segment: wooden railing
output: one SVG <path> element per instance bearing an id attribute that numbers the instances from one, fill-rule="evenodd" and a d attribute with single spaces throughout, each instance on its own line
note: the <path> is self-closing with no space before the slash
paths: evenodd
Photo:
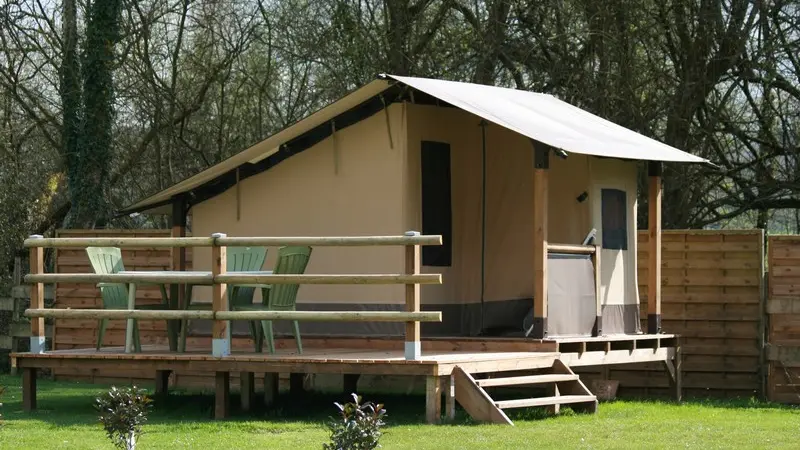
<path id="1" fill-rule="evenodd" d="M 308 237 L 231 237 L 218 233 L 210 237 L 140 238 L 47 238 L 32 236 L 23 243 L 30 250 L 31 273 L 25 276 L 25 282 L 31 284 L 31 306 L 24 315 L 31 318 L 31 352 L 44 353 L 44 318 L 99 319 L 124 319 L 128 321 L 125 350 L 129 353 L 133 348 L 133 323 L 135 319 L 181 320 L 186 319 L 205 319 L 214 321 L 212 332 L 212 352 L 214 356 L 226 356 L 230 354 L 229 320 L 275 320 L 371 322 L 406 322 L 405 359 L 414 360 L 421 358 L 420 322 L 441 322 L 441 312 L 421 312 L 419 284 L 441 284 L 441 274 L 420 274 L 420 245 L 442 245 L 442 236 L 423 236 L 416 232 L 408 232 L 402 236 Z M 405 246 L 405 274 L 248 274 L 244 272 L 226 274 L 226 247 L 231 246 Z M 401 284 L 406 286 L 405 311 L 228 311 L 227 284 L 345 284 L 384 285 Z M 154 273 L 98 274 L 74 273 L 44 273 L 43 258 L 44 248 L 84 248 L 89 247 L 150 248 L 212 247 L 211 272 Z M 81 309 L 44 309 L 44 283 L 129 283 L 129 308 L 125 310 Z M 212 285 L 212 311 L 172 310 L 135 310 L 136 283 Z"/>

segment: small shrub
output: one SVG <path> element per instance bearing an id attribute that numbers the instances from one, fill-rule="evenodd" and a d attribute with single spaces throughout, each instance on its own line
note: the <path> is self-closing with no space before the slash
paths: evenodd
<path id="1" fill-rule="evenodd" d="M 361 405 L 361 396 L 352 393 L 353 401 L 345 404 L 334 403 L 340 412 L 340 417 L 331 419 L 327 426 L 330 432 L 330 443 L 323 444 L 323 450 L 372 450 L 380 447 L 379 440 L 382 435 L 381 428 L 385 424 L 384 419 L 386 412 L 382 404 L 373 405 L 370 401 Z"/>
<path id="2" fill-rule="evenodd" d="M 134 450 L 136 446 L 136 441 L 142 432 L 142 425 L 147 421 L 147 414 L 151 406 L 151 399 L 147 396 L 145 391 L 134 387 L 119 389 L 113 387 L 95 400 L 95 408 L 100 414 L 99 419 L 108 437 L 117 448 L 129 450 Z"/>
<path id="3" fill-rule="evenodd" d="M 5 387 L 1 386 L 0 387 L 0 399 L 1 399 L 5 391 Z M 2 421 L 2 414 L 0 414 L 0 424 L 1 426 L 3 422 Z M 0 404 L 0 408 L 2 408 L 3 404 L 1 402 Z"/>

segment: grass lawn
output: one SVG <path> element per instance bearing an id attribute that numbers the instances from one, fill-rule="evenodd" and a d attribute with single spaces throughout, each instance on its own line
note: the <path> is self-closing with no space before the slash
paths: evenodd
<path id="1" fill-rule="evenodd" d="M 748 401 L 688 401 L 680 405 L 648 401 L 623 401 L 601 404 L 597 415 L 579 415 L 567 413 L 558 417 L 543 418 L 535 411 L 511 411 L 515 427 L 472 424 L 461 410 L 455 424 L 437 426 L 423 425 L 424 398 L 420 397 L 370 395 L 366 398 L 386 402 L 389 422 L 382 443 L 384 448 L 445 449 L 671 449 L 680 448 L 719 449 L 742 448 L 795 449 L 800 446 L 800 409 Z M 335 412 L 331 403 L 343 398 L 318 394 L 294 402 L 282 395 L 275 410 L 254 412 L 246 415 L 234 410 L 232 420 L 221 422 L 210 421 L 213 404 L 212 394 L 177 392 L 166 401 L 157 401 L 138 447 L 143 450 L 152 449 L 319 449 L 328 436 L 322 422 Z M 20 377 L 0 376 L 0 385 L 7 386 L 1 411 L 4 423 L 0 429 L 0 449 L 112 449 L 97 421 L 92 405 L 94 397 L 108 387 L 93 385 L 39 380 L 39 410 L 31 414 L 22 413 Z M 230 400 L 234 405 L 239 402 L 235 393 Z"/>

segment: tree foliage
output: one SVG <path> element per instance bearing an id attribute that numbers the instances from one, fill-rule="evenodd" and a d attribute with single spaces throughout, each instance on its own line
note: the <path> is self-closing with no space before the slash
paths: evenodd
<path id="1" fill-rule="evenodd" d="M 385 72 L 487 83 L 549 93 L 629 128 L 715 162 L 719 168 L 691 165 L 668 165 L 665 169 L 664 219 L 666 227 L 763 226 L 797 231 L 800 117 L 800 0 L 663 0 L 599 2 L 592 0 L 357 0 L 306 1 L 292 0 L 145 0 L 134 2 L 25 2 L 13 0 L 0 5 L 0 151 L 4 158 L 0 173 L 0 223 L 9 224 L 12 236 L 0 251 L 4 262 L 21 235 L 61 227 L 68 212 L 77 225 L 94 224 L 112 211 L 173 184 L 257 142 Z M 116 218 L 114 226 L 164 226 L 160 218 Z"/>

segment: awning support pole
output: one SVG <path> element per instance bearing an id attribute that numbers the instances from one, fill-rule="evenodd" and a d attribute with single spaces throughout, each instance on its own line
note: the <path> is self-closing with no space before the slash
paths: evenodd
<path id="1" fill-rule="evenodd" d="M 487 121 L 483 119 L 480 122 L 482 141 L 482 187 L 481 210 L 481 281 L 480 302 L 481 306 L 480 323 L 480 335 L 485 331 L 484 317 L 485 311 L 485 266 L 486 244 L 486 189 L 487 185 L 486 178 L 486 164 L 487 160 L 486 153 L 486 133 Z"/>
<path id="2" fill-rule="evenodd" d="M 648 295 L 647 299 L 648 309 L 647 330 L 649 334 L 657 334 L 661 332 L 661 212 L 662 190 L 662 166 L 660 162 L 648 162 L 649 188 L 648 244 L 649 248 L 648 279 Z"/>
<path id="3" fill-rule="evenodd" d="M 548 281 L 547 266 L 548 250 L 548 183 L 549 161 L 549 147 L 542 143 L 532 141 L 534 148 L 534 172 L 533 176 L 534 192 L 534 283 L 534 312 L 532 332 L 530 336 L 534 338 L 543 339 L 547 337 L 548 292 L 547 287 Z"/>

